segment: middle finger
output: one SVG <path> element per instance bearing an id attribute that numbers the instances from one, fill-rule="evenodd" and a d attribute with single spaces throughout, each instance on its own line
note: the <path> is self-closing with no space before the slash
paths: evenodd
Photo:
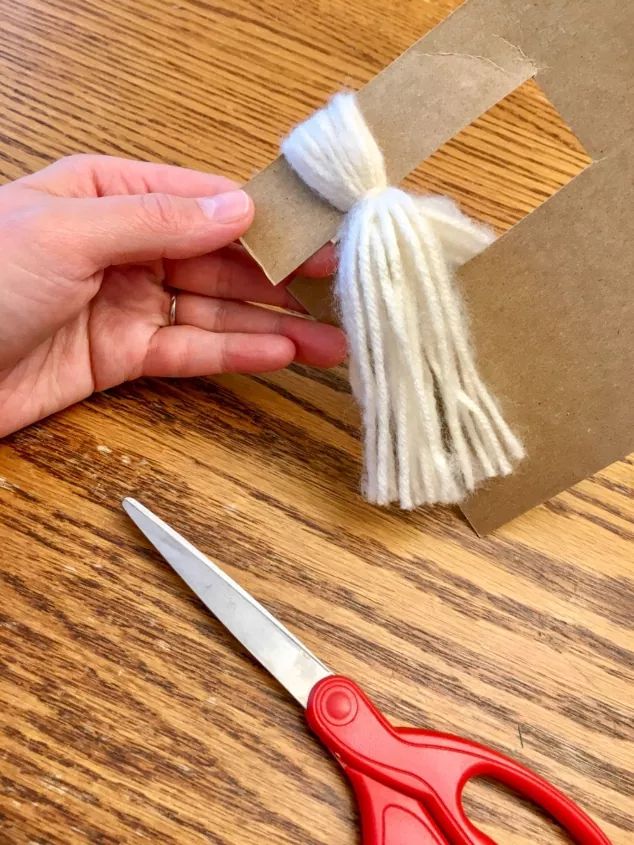
<path id="1" fill-rule="evenodd" d="M 286 282 L 275 286 L 268 280 L 263 272 L 247 254 L 237 244 L 228 247 L 206 255 L 180 260 L 166 262 L 166 284 L 172 288 L 221 299 L 239 300 L 277 306 L 302 313 L 306 310 L 286 289 Z"/>

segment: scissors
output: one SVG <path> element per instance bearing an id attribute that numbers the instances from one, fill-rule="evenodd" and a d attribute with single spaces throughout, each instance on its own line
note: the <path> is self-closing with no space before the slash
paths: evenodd
<path id="1" fill-rule="evenodd" d="M 123 508 L 145 536 L 213 614 L 305 709 L 308 725 L 342 767 L 356 795 L 360 811 L 363 845 L 495 845 L 492 839 L 473 825 L 464 812 L 461 798 L 466 782 L 473 776 L 492 777 L 536 804 L 553 817 L 578 845 L 610 845 L 609 840 L 584 811 L 542 777 L 491 748 L 451 735 L 427 730 L 393 727 L 355 682 L 332 672 L 245 590 L 178 533 L 135 499 L 125 498 Z"/>

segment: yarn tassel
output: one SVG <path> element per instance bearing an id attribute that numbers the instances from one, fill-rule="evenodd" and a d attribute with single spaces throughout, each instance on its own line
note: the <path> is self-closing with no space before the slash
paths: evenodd
<path id="1" fill-rule="evenodd" d="M 349 340 L 351 385 L 362 410 L 364 431 L 364 494 L 369 501 L 382 505 L 397 501 L 407 510 L 423 504 L 459 502 L 483 479 L 511 473 L 513 464 L 523 456 L 523 447 L 506 423 L 496 401 L 478 374 L 469 340 L 468 323 L 453 277 L 456 268 L 492 243 L 493 233 L 465 217 L 450 199 L 443 197 L 417 197 L 388 185 L 382 154 L 361 114 L 353 94 L 341 94 L 287 136 L 281 150 L 293 168 L 310 187 L 346 214 L 339 237 L 339 263 L 335 288 L 343 325 Z"/>

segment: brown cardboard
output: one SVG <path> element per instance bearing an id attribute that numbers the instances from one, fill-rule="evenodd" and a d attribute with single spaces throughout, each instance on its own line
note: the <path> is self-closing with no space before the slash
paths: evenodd
<path id="1" fill-rule="evenodd" d="M 503 404 L 506 418 L 523 438 L 529 455 L 514 475 L 494 481 L 476 493 L 462 509 L 478 533 L 486 533 L 627 453 L 634 447 L 634 402 L 630 395 L 634 365 L 634 286 L 631 281 L 634 247 L 629 236 L 633 177 L 629 87 L 633 73 L 634 7 L 619 0 L 557 0 L 470 0 L 359 92 L 364 113 L 385 152 L 393 182 L 402 177 L 432 151 L 533 73 L 594 160 L 589 168 L 460 271 L 481 372 Z M 276 282 L 334 234 L 338 215 L 310 193 L 279 159 L 248 185 L 258 207 L 257 224 L 246 245 Z"/>
<path id="2" fill-rule="evenodd" d="M 415 44 L 359 91 L 358 99 L 366 120 L 383 151 L 389 180 L 396 184 L 433 152 L 490 107 L 535 74 L 536 66 L 503 36 L 474 24 L 462 6 L 441 25 Z M 336 233 L 342 214 L 320 199 L 296 176 L 280 156 L 247 184 L 246 189 L 255 201 L 256 217 L 242 243 L 258 262 L 273 283 L 279 283 Z"/>
<path id="3" fill-rule="evenodd" d="M 319 321 L 339 326 L 339 322 L 334 302 L 332 287 L 332 277 L 312 278 L 297 276 L 288 287 L 288 291 L 292 291 L 293 297 L 300 302 L 312 317 Z"/>

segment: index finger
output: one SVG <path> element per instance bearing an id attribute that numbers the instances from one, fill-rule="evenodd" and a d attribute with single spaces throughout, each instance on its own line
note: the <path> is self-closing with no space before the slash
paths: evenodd
<path id="1" fill-rule="evenodd" d="M 44 169 L 24 178 L 24 184 L 55 195 L 69 197 L 96 197 L 120 195 L 137 195 L 147 193 L 164 193 L 185 197 L 203 197 L 234 190 L 239 187 L 238 183 L 223 176 L 166 164 L 140 161 L 104 155 L 79 154 L 65 157 Z"/>

